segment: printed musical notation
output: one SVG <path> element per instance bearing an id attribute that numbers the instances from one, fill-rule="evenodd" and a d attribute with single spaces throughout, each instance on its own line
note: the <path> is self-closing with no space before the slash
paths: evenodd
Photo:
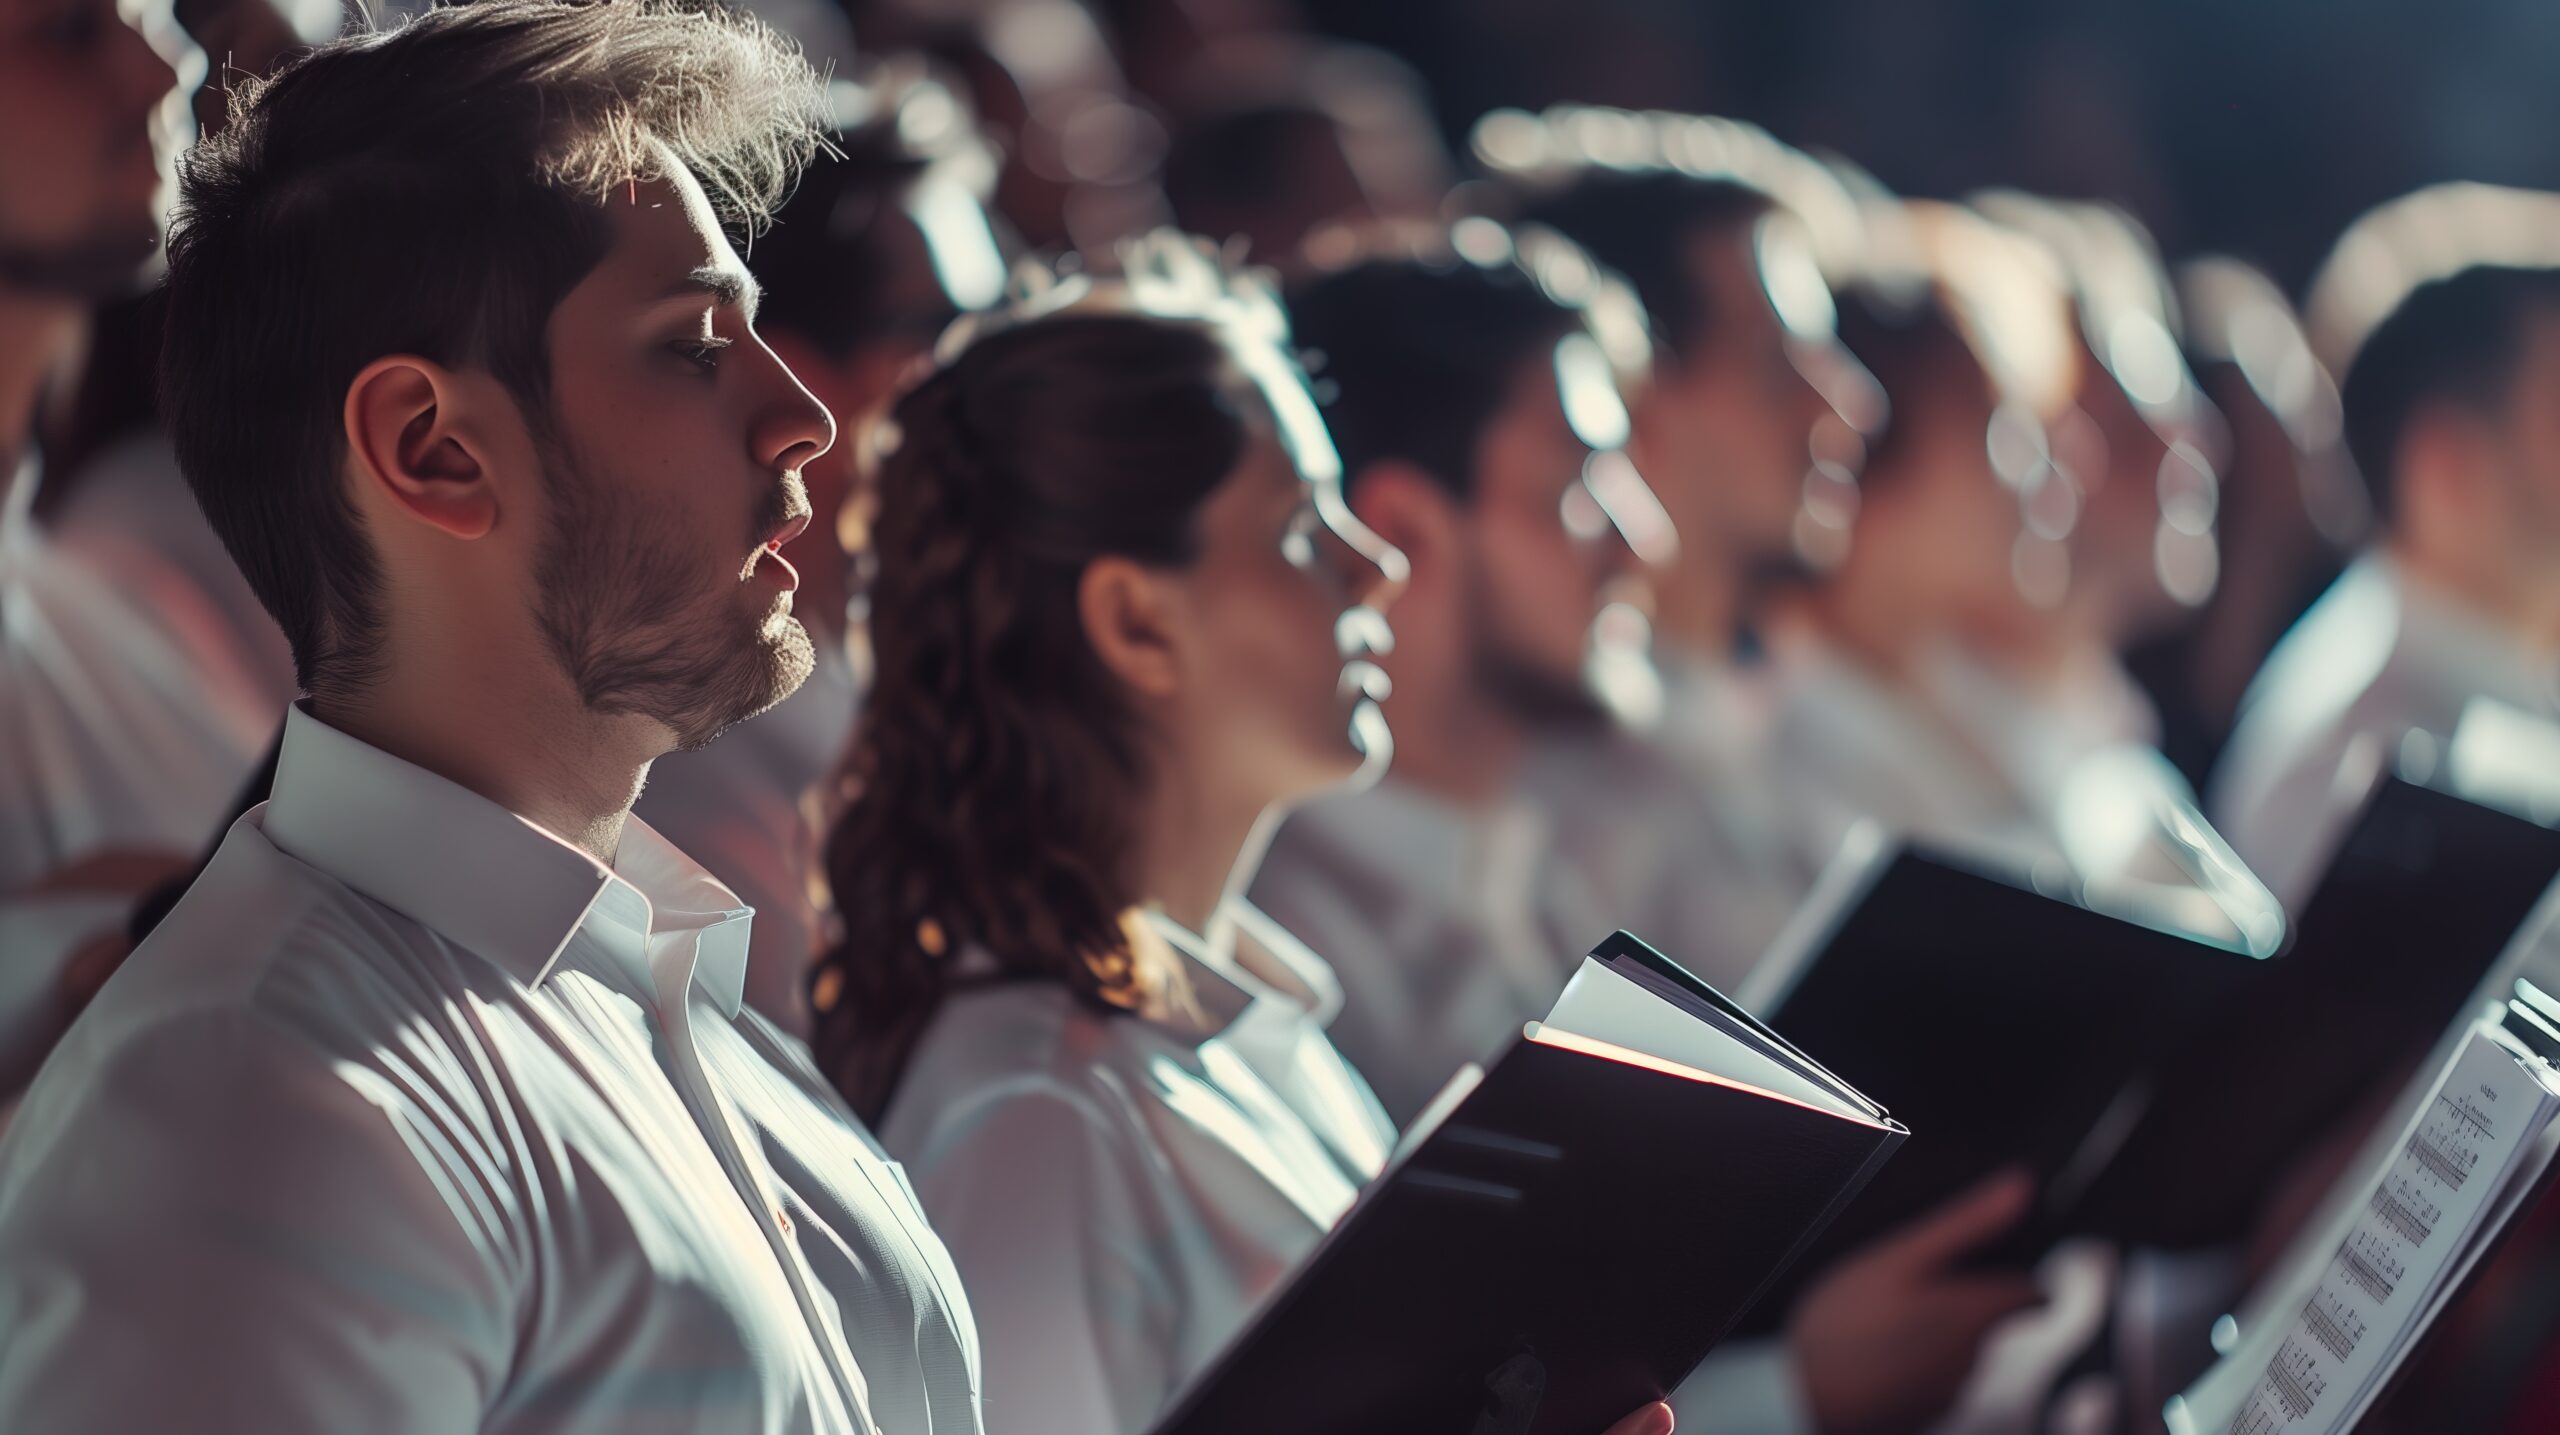
<path id="1" fill-rule="evenodd" d="M 2532 1079 L 2506 1050 L 2480 1037 L 2454 1063 L 2392 1163 L 2372 1188 L 2363 1208 L 2230 1428 L 2230 1435 L 2299 1435 L 2335 1429 L 2408 1334 L 2434 1278 L 2443 1271 L 2497 1182 L 2477 1178 L 2506 1169 L 2537 1102 Z"/>

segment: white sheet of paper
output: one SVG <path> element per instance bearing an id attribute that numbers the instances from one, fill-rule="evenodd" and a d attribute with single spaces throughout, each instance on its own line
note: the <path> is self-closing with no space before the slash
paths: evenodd
<path id="1" fill-rule="evenodd" d="M 1795 1070 L 1681 1010 L 1597 960 L 1587 957 L 1554 1005 L 1544 1025 L 1568 1033 L 1628 1049 L 1864 1121 L 1872 1118 Z"/>
<path id="2" fill-rule="evenodd" d="M 2560 1097 L 2485 1026 L 2476 1028 L 2380 1179 L 2371 1184 L 2361 1211 L 2228 1427 L 2230 1435 L 2319 1435 L 2351 1428 L 2480 1231 L 2482 1214 L 2498 1206 L 2523 1155 L 2538 1148 Z"/>

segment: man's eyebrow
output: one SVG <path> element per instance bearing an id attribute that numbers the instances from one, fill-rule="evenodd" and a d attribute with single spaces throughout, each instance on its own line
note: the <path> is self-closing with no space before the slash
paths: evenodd
<path id="1" fill-rule="evenodd" d="M 706 294 L 720 305 L 738 308 L 751 324 L 754 320 L 761 296 L 761 287 L 753 277 L 742 269 L 715 264 L 698 267 L 690 271 L 683 280 L 668 289 L 662 297 L 668 299 Z"/>

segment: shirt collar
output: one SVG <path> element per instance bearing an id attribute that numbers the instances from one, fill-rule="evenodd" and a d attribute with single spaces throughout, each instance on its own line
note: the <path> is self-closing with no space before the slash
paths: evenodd
<path id="1" fill-rule="evenodd" d="M 627 819 L 616 866 L 611 869 L 537 825 L 452 782 L 339 731 L 295 704 L 289 709 L 271 797 L 259 820 L 268 839 L 280 850 L 491 961 L 530 987 L 547 981 L 572 938 L 584 930 L 664 1001 L 668 974 L 699 984 L 725 1015 L 735 1016 L 741 1004 L 751 912 L 725 887 L 635 817 Z"/>
<path id="2" fill-rule="evenodd" d="M 2536 648 L 2512 627 L 2417 578 L 2386 551 L 2377 550 L 2357 564 L 2397 597 L 2400 621 L 2396 651 L 2402 662 L 2423 672 L 2433 689 L 2455 698 L 2484 693 L 2540 714 L 2555 709 L 2555 675 L 2560 675 L 2560 657 Z"/>

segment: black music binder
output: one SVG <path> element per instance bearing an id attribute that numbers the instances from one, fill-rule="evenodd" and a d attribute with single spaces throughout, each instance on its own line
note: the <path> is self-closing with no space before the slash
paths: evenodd
<path id="1" fill-rule="evenodd" d="M 1763 1011 L 1770 1025 L 1829 1060 L 1844 1080 L 1883 1096 L 1920 1136 L 1755 1310 L 1746 1329 L 1775 1330 L 1804 1285 L 1832 1260 L 1914 1218 L 2004 1167 L 2023 1167 L 2041 1180 L 2046 1210 L 2029 1238 L 2002 1249 L 2011 1259 L 2026 1260 L 2065 1231 L 2046 1228 L 2139 1115 L 2142 1084 L 2180 1049 L 2189 1030 L 2260 974 L 2261 962 L 2192 934 L 2149 926 L 2082 906 L 2061 884 L 2039 892 L 2025 876 L 1902 845 L 1876 851 L 1859 872 L 1833 875 L 1827 919 L 1800 932 L 1795 951 L 1776 954 Z"/>
<path id="2" fill-rule="evenodd" d="M 2265 1199 L 2314 1147 L 2405 1080 L 2480 992 L 2494 965 L 2560 873 L 2560 831 L 2396 776 L 2378 783 L 2299 916 L 2288 946 L 2242 999 L 2217 1011 L 2173 1060 L 2141 1123 L 2079 1207 L 2083 1228 L 2164 1248 L 2195 1248 L 2248 1238 Z"/>
<path id="3" fill-rule="evenodd" d="M 1597 947 L 1546 1023 L 1536 1024 L 1472 1088 L 1443 1095 L 1387 1172 L 1174 1405 L 1156 1435 L 1495 1429 L 1553 1435 L 1588 1435 L 1677 1385 L 1899 1146 L 1906 1132 L 1877 1107 L 1696 978 L 1624 932 Z"/>

